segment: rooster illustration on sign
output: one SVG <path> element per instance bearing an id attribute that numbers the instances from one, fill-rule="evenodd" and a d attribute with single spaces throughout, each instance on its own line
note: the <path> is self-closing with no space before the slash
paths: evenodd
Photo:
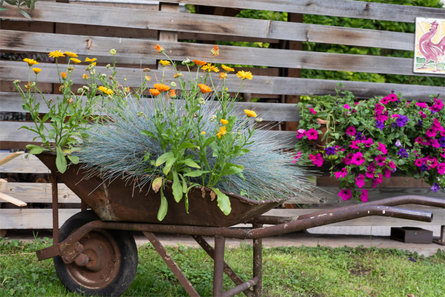
<path id="1" fill-rule="evenodd" d="M 428 32 L 424 33 L 419 40 L 419 50 L 421 54 L 425 59 L 424 63 L 419 69 L 425 68 L 427 64 L 431 61 L 433 61 L 435 66 L 435 71 L 437 71 L 438 62 L 441 58 L 441 57 L 445 55 L 445 36 L 441 38 L 438 43 L 433 42 L 432 40 L 436 34 L 438 30 L 439 24 L 435 21 L 433 21 L 430 28 Z"/>

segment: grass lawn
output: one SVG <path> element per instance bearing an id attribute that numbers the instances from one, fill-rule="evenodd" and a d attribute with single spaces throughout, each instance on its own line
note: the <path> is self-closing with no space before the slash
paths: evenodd
<path id="1" fill-rule="evenodd" d="M 386 296 L 407 296 L 411 294 L 416 297 L 423 296 L 443 296 L 445 291 L 445 253 L 439 252 L 428 258 L 414 254 L 391 249 L 363 248 L 287 247 L 263 249 L 263 267 L 264 296 Z M 35 242 L 26 244 L 15 240 L 9 241 L 0 238 L 0 296 L 80 296 L 66 291 L 56 276 L 51 260 L 38 262 L 34 253 L 36 249 L 50 245 L 48 240 L 37 239 Z M 155 252 L 152 246 L 148 244 L 139 248 L 139 264 L 136 279 L 124 296 L 187 296 L 185 292 L 159 256 Z M 202 296 L 211 296 L 212 288 L 213 262 L 201 249 L 180 246 L 167 248 Z M 249 245 L 226 250 L 226 260 L 239 275 L 246 279 L 251 275 L 251 263 L 252 249 Z M 225 289 L 231 288 L 231 281 L 225 278 Z"/>

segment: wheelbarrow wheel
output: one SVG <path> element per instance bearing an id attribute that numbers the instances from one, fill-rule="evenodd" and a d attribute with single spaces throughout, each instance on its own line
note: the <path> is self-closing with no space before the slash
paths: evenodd
<path id="1" fill-rule="evenodd" d="M 103 296 L 118 296 L 128 289 L 136 274 L 138 261 L 137 248 L 133 237 L 130 232 L 114 230 L 93 230 L 78 241 L 83 245 L 84 261 L 75 261 L 69 264 L 65 264 L 60 256 L 54 257 L 54 264 L 57 275 L 68 290 L 81 293 L 86 295 Z M 76 214 L 67 220 L 60 229 L 59 234 L 59 240 L 63 241 L 74 231 L 87 223 L 99 219 L 93 211 L 88 210 Z"/>

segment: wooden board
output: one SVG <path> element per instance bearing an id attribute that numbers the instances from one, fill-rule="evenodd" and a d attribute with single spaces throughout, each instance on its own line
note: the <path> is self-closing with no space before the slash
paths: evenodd
<path id="1" fill-rule="evenodd" d="M 28 203 L 51 203 L 52 199 L 51 184 L 41 183 L 32 183 L 12 182 L 8 182 L 6 186 L 4 193 L 13 197 L 21 200 Z M 80 198 L 76 195 L 62 183 L 58 185 L 59 203 L 78 203 L 80 206 Z"/>
<path id="2" fill-rule="evenodd" d="M 17 173 L 31 173 L 35 174 L 39 173 L 49 173 L 48 169 L 38 158 L 33 155 L 24 154 L 3 165 L 0 166 L 0 172 Z M 5 152 L 0 152 L 0 159 L 1 159 L 9 155 L 11 153 Z"/>
<path id="3" fill-rule="evenodd" d="M 359 98 L 367 98 L 380 95 L 384 96 L 392 92 L 401 92 L 410 99 L 429 100 L 429 94 L 445 94 L 445 87 L 428 86 L 400 84 L 378 83 L 333 80 L 313 79 L 282 77 L 256 76 L 250 81 L 245 81 L 243 85 L 243 92 L 255 94 L 263 94 L 304 95 L 317 95 L 336 94 L 335 90 L 340 88 L 339 83 L 343 84 L 344 88 L 351 91 Z M 0 80 L 11 81 L 15 79 L 27 81 L 28 67 L 24 62 L 0 61 Z M 138 86 L 143 78 L 144 74 L 141 69 L 117 68 L 119 74 L 117 78 L 121 81 L 126 77 L 129 86 Z M 39 75 L 39 82 L 58 82 L 56 67 L 54 64 L 47 64 L 41 63 L 40 65 L 43 70 Z M 226 86 L 229 90 L 235 92 L 238 90 L 240 81 L 233 75 L 228 75 Z M 75 84 L 82 84 L 83 67 L 77 67 L 73 72 L 72 78 Z M 156 70 L 152 70 L 150 74 L 155 81 L 162 77 L 162 71 Z M 171 82 L 167 79 L 173 77 L 174 72 L 168 70 L 164 73 L 168 83 Z M 97 67 L 97 71 L 101 73 L 110 73 L 103 67 Z M 215 82 L 219 81 L 216 74 L 213 78 Z M 212 47 L 207 46 L 209 51 Z"/>

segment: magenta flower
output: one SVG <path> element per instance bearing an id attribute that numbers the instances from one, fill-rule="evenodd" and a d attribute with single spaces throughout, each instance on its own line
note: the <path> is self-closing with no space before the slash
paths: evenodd
<path id="1" fill-rule="evenodd" d="M 351 141 L 351 145 L 349 147 L 353 149 L 359 149 L 359 146 L 358 146 L 361 141 L 357 141 L 359 140 L 355 141 Z"/>
<path id="2" fill-rule="evenodd" d="M 339 193 L 338 194 L 342 200 L 346 201 L 350 199 L 351 199 L 352 195 L 352 193 L 350 189 L 341 189 Z"/>
<path id="3" fill-rule="evenodd" d="M 360 152 L 358 152 L 354 154 L 353 155 L 351 159 L 351 163 L 356 165 L 358 166 L 362 165 L 365 161 L 365 160 L 362 153 Z"/>
<path id="4" fill-rule="evenodd" d="M 396 167 L 395 163 L 392 161 L 391 160 L 388 164 L 390 168 L 395 169 Z"/>
<path id="5" fill-rule="evenodd" d="M 297 132 L 296 138 L 298 139 L 302 139 L 306 134 L 306 130 L 302 129 L 298 129 Z"/>
<path id="6" fill-rule="evenodd" d="M 364 186 L 365 182 L 365 176 L 362 174 L 360 174 L 355 178 L 356 184 L 359 188 L 362 188 Z"/>
<path id="7" fill-rule="evenodd" d="M 356 134 L 356 130 L 354 126 L 349 126 L 346 130 L 346 135 L 353 136 Z"/>
<path id="8" fill-rule="evenodd" d="M 344 108 L 349 110 L 350 108 L 351 107 L 347 104 L 344 104 Z"/>
<path id="9" fill-rule="evenodd" d="M 387 97 L 383 97 L 380 101 L 381 104 L 385 105 L 389 103 L 389 98 Z"/>
<path id="10" fill-rule="evenodd" d="M 319 153 L 315 155 L 309 154 L 309 158 L 313 163 L 315 166 L 320 167 L 323 165 L 324 160 L 321 154 L 322 153 Z"/>
<path id="11" fill-rule="evenodd" d="M 387 154 L 387 149 L 385 144 L 378 142 L 378 146 L 377 149 L 382 152 L 383 155 Z"/>
<path id="12" fill-rule="evenodd" d="M 372 138 L 368 138 L 368 139 L 362 141 L 362 142 L 365 146 L 365 147 L 369 148 L 373 143 L 373 142 Z"/>
<path id="13" fill-rule="evenodd" d="M 445 174 L 445 163 L 439 163 L 436 168 L 439 174 L 441 175 Z"/>
<path id="14" fill-rule="evenodd" d="M 437 136 L 437 130 L 429 129 L 428 129 L 426 133 L 427 136 L 431 138 L 433 138 Z"/>
<path id="15" fill-rule="evenodd" d="M 317 140 L 318 136 L 318 131 L 312 128 L 313 129 L 309 129 L 306 133 L 307 138 L 310 140 Z"/>
<path id="16" fill-rule="evenodd" d="M 416 159 L 415 161 L 415 165 L 418 167 L 422 166 L 424 162 L 423 163 L 423 159 Z"/>
<path id="17" fill-rule="evenodd" d="M 298 160 L 302 157 L 301 156 L 302 152 L 301 151 L 297 153 L 298 154 L 294 156 L 292 162 L 290 163 L 295 164 L 297 161 Z"/>
<path id="18" fill-rule="evenodd" d="M 422 108 L 428 108 L 428 105 L 426 103 L 422 102 L 417 102 L 416 105 Z"/>
<path id="19" fill-rule="evenodd" d="M 398 100 L 397 95 L 393 94 L 390 94 L 388 95 L 389 101 L 394 102 Z"/>
<path id="20" fill-rule="evenodd" d="M 390 178 L 392 173 L 392 172 L 389 168 L 385 168 L 384 171 L 384 177 L 386 178 Z"/>
<path id="21" fill-rule="evenodd" d="M 345 167 L 340 170 L 341 171 L 334 172 L 334 174 L 337 179 L 345 177 L 347 174 L 347 170 Z"/>
<path id="22" fill-rule="evenodd" d="M 377 155 L 379 156 L 375 157 L 376 164 L 381 167 L 385 165 L 386 157 L 385 157 L 381 155 Z"/>
<path id="23" fill-rule="evenodd" d="M 360 200 L 363 202 L 367 202 L 368 200 L 368 190 L 364 189 L 361 190 Z"/>
<path id="24" fill-rule="evenodd" d="M 315 115 L 318 113 L 312 108 L 309 108 L 309 111 Z"/>

